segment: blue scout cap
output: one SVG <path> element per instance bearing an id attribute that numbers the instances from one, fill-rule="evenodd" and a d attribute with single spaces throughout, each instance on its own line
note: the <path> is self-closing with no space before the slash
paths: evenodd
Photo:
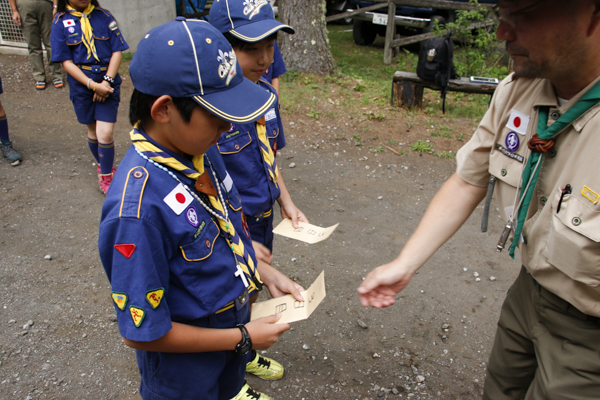
<path id="1" fill-rule="evenodd" d="M 211 6 L 209 16 L 209 21 L 214 26 L 222 33 L 228 32 L 239 39 L 246 42 L 257 42 L 271 35 L 279 30 L 282 30 L 287 33 L 294 34 L 295 32 L 293 28 L 277 21 L 274 17 L 273 10 L 268 0 L 215 0 Z"/>
<path id="2" fill-rule="evenodd" d="M 140 42 L 130 64 L 129 71 L 134 87 L 142 93 L 153 96 L 167 95 L 182 98 L 193 98 L 197 103 L 216 116 L 231 123 L 246 123 L 254 121 L 261 117 L 274 103 L 276 96 L 270 92 L 244 77 L 234 51 L 225 37 L 206 21 L 177 17 L 175 21 L 168 22 L 149 31 Z"/>

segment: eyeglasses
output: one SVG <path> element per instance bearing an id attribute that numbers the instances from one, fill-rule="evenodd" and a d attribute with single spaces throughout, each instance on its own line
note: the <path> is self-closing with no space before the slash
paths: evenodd
<path id="1" fill-rule="evenodd" d="M 541 6 L 546 0 L 541 0 L 517 10 L 512 12 L 505 8 L 500 8 L 498 11 L 501 21 L 504 22 L 513 28 L 517 26 L 517 19 L 518 17 L 531 12 L 535 10 Z"/>

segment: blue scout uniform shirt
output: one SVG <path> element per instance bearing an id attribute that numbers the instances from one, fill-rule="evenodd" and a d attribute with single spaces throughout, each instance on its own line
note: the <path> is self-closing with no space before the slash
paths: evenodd
<path id="1" fill-rule="evenodd" d="M 96 60 L 92 55 L 88 59 L 88 51 L 82 41 L 82 35 L 81 24 L 78 18 L 67 12 L 57 14 L 54 19 L 51 33 L 52 59 L 53 62 L 60 62 L 72 59 L 75 64 L 86 64 L 91 65 L 95 64 L 108 65 L 113 52 L 128 50 L 129 47 L 125 41 L 114 18 L 107 10 L 96 7 L 92 12 L 89 18 L 93 31 L 94 41 L 98 57 L 100 61 Z"/>
<path id="2" fill-rule="evenodd" d="M 244 214 L 251 216 L 269 211 L 280 196 L 280 190 L 274 183 L 269 180 L 269 174 L 262 155 L 255 123 L 241 125 L 233 124 L 231 130 L 222 134 L 218 141 L 217 146 L 223 157 L 227 170 L 231 175 L 236 187 L 240 194 L 242 201 Z M 284 147 L 286 143 L 279 111 L 278 101 L 277 100 L 265 115 L 266 133 L 268 139 L 274 152 Z M 259 85 L 276 94 L 275 88 L 265 82 L 259 81 Z"/>
<path id="3" fill-rule="evenodd" d="M 267 70 L 263 75 L 261 79 L 262 79 L 270 83 L 272 82 L 272 79 L 277 78 L 287 72 L 287 69 L 280 50 L 277 43 L 278 42 L 274 42 L 274 51 L 273 60 Z"/>
<path id="4" fill-rule="evenodd" d="M 183 188 L 173 191 L 180 184 L 168 174 L 140 156 L 132 145 L 123 159 L 115 176 L 103 206 L 99 237 L 100 256 L 112 289 L 112 296 L 117 314 L 120 333 L 123 337 L 137 341 L 152 341 L 165 335 L 172 328 L 171 321 L 194 324 L 196 320 L 236 306 L 232 302 L 245 291 L 243 280 L 235 274 L 237 270 L 233 253 L 218 227 L 204 207 Z M 242 227 L 240 199 L 217 150 L 213 147 L 206 153 L 205 162 L 206 170 L 210 171 L 208 158 L 221 181 L 222 194 L 228 203 L 230 220 L 251 256 L 255 260 L 251 242 Z M 193 163 L 163 148 L 148 138 L 148 140 L 193 170 Z M 181 181 L 193 189 L 194 181 L 183 174 L 173 171 Z M 209 173 L 216 187 L 213 176 Z"/>

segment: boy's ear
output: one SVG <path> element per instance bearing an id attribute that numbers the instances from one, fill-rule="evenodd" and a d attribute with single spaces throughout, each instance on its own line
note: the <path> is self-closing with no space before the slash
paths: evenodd
<path id="1" fill-rule="evenodd" d="M 151 108 L 151 117 L 158 123 L 165 124 L 170 122 L 170 112 L 169 107 L 175 107 L 171 97 L 167 95 L 163 95 L 156 99 Z"/>

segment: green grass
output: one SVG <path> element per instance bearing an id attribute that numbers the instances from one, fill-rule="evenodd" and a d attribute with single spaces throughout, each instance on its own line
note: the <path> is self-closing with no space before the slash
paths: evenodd
<path id="1" fill-rule="evenodd" d="M 416 143 L 412 144 L 408 144 L 413 152 L 414 151 L 421 153 L 434 153 L 433 145 L 424 141 L 419 139 Z"/>
<path id="2" fill-rule="evenodd" d="M 437 91 L 425 90 L 422 110 L 403 110 L 389 107 L 393 72 L 400 71 L 416 72 L 418 55 L 402 47 L 389 66 L 383 63 L 383 38 L 378 37 L 372 46 L 358 46 L 353 42 L 351 26 L 330 24 L 327 29 L 332 54 L 338 69 L 335 73 L 325 76 L 288 70 L 282 77 L 283 88 L 280 101 L 282 113 L 291 113 L 301 110 L 311 118 L 318 119 L 319 115 L 314 104 L 331 98 L 335 100 L 335 110 L 321 115 L 321 117 L 334 118 L 349 114 L 360 115 L 367 120 L 382 121 L 392 112 L 403 111 L 406 118 L 406 125 L 409 130 L 413 128 L 412 120 L 424 114 L 432 117 L 457 118 L 465 118 L 477 123 L 484 115 L 489 103 L 489 96 L 463 93 L 449 92 L 446 101 L 446 115 L 442 115 L 442 102 Z M 455 137 L 441 126 L 434 135 L 445 137 Z M 461 46 L 454 46 L 458 58 L 462 50 Z"/>

